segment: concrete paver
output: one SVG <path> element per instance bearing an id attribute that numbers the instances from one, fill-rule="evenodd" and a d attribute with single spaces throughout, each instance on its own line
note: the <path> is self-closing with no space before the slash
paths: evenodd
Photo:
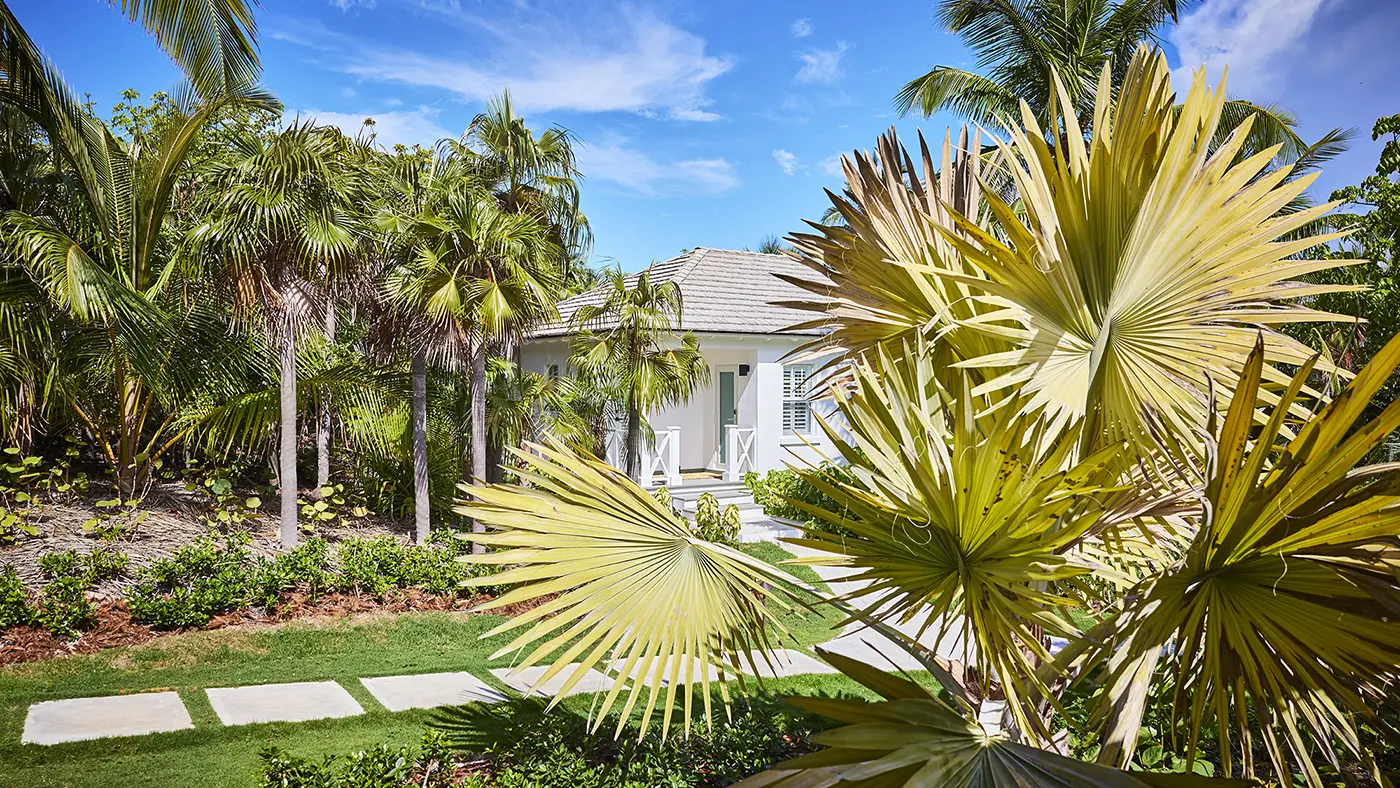
<path id="1" fill-rule="evenodd" d="M 362 685 L 388 710 L 394 712 L 415 708 L 430 708 L 458 705 L 476 701 L 497 702 L 505 700 L 505 696 L 470 673 L 464 672 L 446 672 L 442 673 L 361 678 Z"/>
<path id="2" fill-rule="evenodd" d="M 177 692 L 156 692 L 126 695 L 46 701 L 33 704 L 28 711 L 22 736 L 22 742 L 47 745 L 109 737 L 140 735 L 193 728 L 193 723 Z"/>
<path id="3" fill-rule="evenodd" d="M 512 688 L 529 697 L 556 697 L 567 681 L 571 681 L 579 665 L 573 664 L 543 683 L 531 693 L 531 689 L 545 673 L 548 666 L 537 665 L 522 669 L 506 668 L 492 669 L 491 673 Z M 602 692 L 611 688 L 614 682 L 603 674 L 590 668 L 565 695 Z"/>
<path id="4" fill-rule="evenodd" d="M 224 725 L 234 725 L 271 722 L 291 722 L 354 716 L 364 713 L 363 708 L 344 688 L 334 681 L 322 681 L 207 689 L 206 693 L 215 712 Z"/>

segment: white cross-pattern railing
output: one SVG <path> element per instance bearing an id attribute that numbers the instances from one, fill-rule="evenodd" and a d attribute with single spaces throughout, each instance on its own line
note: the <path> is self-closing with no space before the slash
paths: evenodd
<path id="1" fill-rule="evenodd" d="M 756 430 L 735 425 L 726 425 L 726 462 L 725 481 L 741 481 L 745 473 L 755 470 L 755 446 Z"/>
<path id="2" fill-rule="evenodd" d="M 644 452 L 642 467 L 642 486 L 652 487 L 661 484 L 671 487 L 681 485 L 680 460 L 680 427 L 673 426 L 655 432 L 655 445 L 653 450 Z"/>
<path id="3" fill-rule="evenodd" d="M 604 458 L 606 462 L 614 468 L 625 471 L 625 460 L 626 456 L 625 449 L 626 440 L 624 431 L 617 429 L 612 429 L 606 433 L 604 449 L 605 449 Z"/>

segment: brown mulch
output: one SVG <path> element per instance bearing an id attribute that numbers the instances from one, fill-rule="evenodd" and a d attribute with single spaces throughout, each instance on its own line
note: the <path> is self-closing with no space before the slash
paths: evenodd
<path id="1" fill-rule="evenodd" d="M 245 625 L 263 625 L 316 617 L 339 617 L 372 612 L 397 613 L 426 611 L 449 612 L 469 612 L 472 608 L 489 600 L 488 596 L 458 597 L 435 596 L 417 589 L 395 591 L 384 599 L 351 594 L 331 593 L 313 600 L 305 593 L 293 593 L 287 596 L 274 614 L 261 609 L 245 609 L 215 616 L 204 628 L 158 631 L 133 619 L 123 600 L 107 601 L 99 604 L 97 625 L 72 642 L 54 635 L 44 627 L 31 625 L 15 627 L 0 631 L 0 665 L 27 663 L 78 654 L 90 654 L 109 648 L 138 645 L 165 634 L 220 629 Z M 489 612 L 495 615 L 516 616 L 553 598 L 553 596 L 510 605 Z"/>

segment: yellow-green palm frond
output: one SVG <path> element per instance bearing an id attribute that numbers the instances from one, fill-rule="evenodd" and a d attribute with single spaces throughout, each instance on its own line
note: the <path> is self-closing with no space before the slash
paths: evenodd
<path id="1" fill-rule="evenodd" d="M 1336 746 L 1355 757 L 1363 755 L 1353 717 L 1371 717 L 1385 686 L 1400 678 L 1400 551 L 1400 472 L 1394 465 L 1356 466 L 1400 425 L 1400 401 L 1367 423 L 1357 424 L 1366 406 L 1400 363 L 1400 339 L 1392 340 L 1333 401 L 1289 432 L 1287 421 L 1315 364 L 1305 362 L 1268 414 L 1262 431 L 1255 429 L 1257 397 L 1267 368 L 1262 340 L 1250 354 L 1222 425 L 1209 419 L 1205 481 L 1199 492 L 1206 511 L 1200 528 L 1182 559 L 1135 589 L 1114 627 L 1119 637 L 1106 643 L 1098 657 L 1110 666 L 1106 695 L 1118 704 L 1101 710 L 1110 721 L 1102 758 L 1125 764 L 1135 744 L 1141 715 L 1141 693 L 1163 661 L 1176 689 L 1173 716 L 1190 735 L 1189 758 L 1203 729 L 1217 728 L 1220 754 L 1228 773 L 1237 757 L 1246 776 L 1253 771 L 1249 751 L 1258 744 L 1268 752 L 1276 775 L 1300 770 L 1314 787 L 1322 785 L 1314 761 L 1324 758 L 1337 764 Z"/>
<path id="2" fill-rule="evenodd" d="M 818 648 L 817 652 L 848 676 L 882 697 L 878 702 L 852 698 L 795 697 L 786 699 L 795 706 L 848 724 L 812 736 L 812 742 L 826 748 L 786 762 L 737 784 L 736 788 L 904 788 L 1004 788 L 1224 788 L 1254 785 L 1252 781 L 1210 779 L 1187 774 L 1131 773 L 1078 760 L 1013 741 L 1009 736 L 990 734 L 975 722 L 969 721 L 918 684 Z"/>
<path id="3" fill-rule="evenodd" d="M 785 588 L 791 578 L 774 567 L 725 546 L 696 538 L 686 523 L 617 470 L 551 441 L 547 446 L 527 444 L 529 451 L 514 452 L 525 466 L 518 474 L 527 486 L 501 485 L 470 488 L 474 500 L 456 509 L 490 529 L 472 540 L 507 550 L 462 559 L 513 567 L 489 579 L 490 584 L 523 584 L 479 608 L 484 611 L 533 600 L 539 605 L 501 624 L 484 636 L 520 631 L 496 656 L 520 651 L 517 667 L 548 664 L 540 683 L 562 673 L 567 676 L 558 694 L 562 698 L 592 667 L 637 681 L 617 680 L 594 709 L 598 723 L 620 698 L 625 698 L 617 731 L 638 707 L 643 715 L 642 734 L 659 705 L 664 714 L 663 737 L 669 729 L 678 698 L 684 701 L 685 731 L 689 730 L 694 695 L 702 695 L 707 723 L 711 716 L 711 689 L 729 702 L 722 665 L 751 663 L 750 651 L 769 648 L 768 627 L 782 628 L 764 602 L 775 598 L 765 583 Z"/>
<path id="4" fill-rule="evenodd" d="M 1271 169 L 1275 148 L 1235 161 L 1251 130 L 1245 121 L 1216 149 L 1207 144 L 1217 130 L 1226 100 L 1223 83 L 1212 91 L 1199 71 L 1178 114 L 1165 55 L 1144 46 L 1136 52 L 1115 101 L 1108 70 L 1102 72 L 1090 140 L 1084 135 L 1062 87 L 1053 103 L 1056 142 L 1053 146 L 1028 108 L 1003 148 L 1025 218 L 994 193 L 983 191 L 1003 236 L 988 233 L 971 217 L 956 217 L 960 233 L 944 233 L 966 258 L 964 266 L 933 272 L 1003 303 L 1004 310 L 960 323 L 964 330 L 985 332 L 1014 343 L 1014 349 L 962 361 L 993 376 L 975 394 L 1016 388 L 1027 394 L 1023 407 L 1063 424 L 1088 419 L 1085 435 L 1128 440 L 1141 455 L 1154 449 L 1145 421 L 1159 418 L 1174 435 L 1193 435 L 1203 426 L 1212 404 L 1222 404 L 1261 330 L 1268 353 L 1264 379 L 1276 387 L 1288 381 L 1272 364 L 1302 364 L 1313 351 L 1274 328 L 1284 323 L 1341 319 L 1300 305 L 1295 299 L 1351 288 L 1298 282 L 1303 275 L 1355 261 L 1294 259 L 1300 252 L 1338 236 L 1288 237 L 1333 207 L 1325 205 L 1282 216 L 1279 212 L 1310 185 L 1312 176 L 1288 180 L 1288 168 Z M 1217 403 L 1207 403 L 1206 374 L 1218 381 Z"/>
<path id="5" fill-rule="evenodd" d="M 942 337 L 944 341 L 934 346 L 942 365 L 1011 349 L 1009 340 L 971 331 L 943 335 L 961 321 L 976 321 L 982 314 L 997 310 L 979 291 L 961 282 L 931 275 L 930 268 L 957 270 L 976 277 L 975 268 L 965 268 L 961 256 L 938 228 L 954 229 L 953 211 L 973 217 L 981 213 L 983 184 L 980 134 L 969 135 L 964 127 L 955 146 L 947 136 L 937 159 L 921 136 L 918 163 L 911 158 L 892 130 L 881 137 L 874 155 L 862 153 L 844 161 L 849 198 L 828 194 L 843 221 L 841 225 L 811 224 L 820 233 L 791 235 L 795 258 L 813 270 L 817 278 L 782 277 L 819 297 L 786 305 L 820 314 L 797 328 L 822 327 L 830 332 L 809 344 L 808 349 L 837 349 L 853 356 L 878 345 L 904 342 L 919 334 Z"/>
<path id="6" fill-rule="evenodd" d="M 1074 435 L 1049 435 L 1045 422 L 1016 408 L 1015 402 L 988 411 L 986 399 L 974 397 L 965 378 L 958 390 L 948 390 L 939 381 L 929 356 L 911 347 L 898 357 L 879 351 L 871 360 L 854 363 L 849 386 L 832 388 L 841 426 L 820 422 L 849 464 L 857 484 L 838 484 L 816 472 L 802 472 L 805 479 L 839 504 L 834 512 L 794 500 L 790 503 L 851 535 L 814 531 L 797 542 L 832 554 L 807 560 L 812 563 L 837 563 L 859 569 L 848 581 L 865 584 L 855 593 L 868 614 L 905 623 L 921 619 L 920 632 L 959 633 L 969 652 L 965 658 L 983 679 L 997 677 L 1020 728 L 1043 738 L 1050 735 L 1032 708 L 1032 699 L 1052 694 L 1036 676 L 1036 666 L 1051 659 L 1043 635 L 1076 638 L 1080 633 L 1063 612 L 1094 592 L 1076 579 L 1091 572 L 1106 577 L 1115 573 L 1076 550 L 1086 536 L 1116 528 L 1123 519 L 1150 512 L 1149 492 L 1119 491 L 1113 461 L 1120 447 L 1108 447 L 1074 462 Z M 983 685 L 975 695 L 987 698 L 990 688 Z"/>

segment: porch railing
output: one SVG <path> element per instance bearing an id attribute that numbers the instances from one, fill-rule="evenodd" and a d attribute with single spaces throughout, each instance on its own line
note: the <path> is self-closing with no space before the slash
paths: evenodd
<path id="1" fill-rule="evenodd" d="M 741 481 L 745 473 L 755 470 L 755 446 L 756 430 L 750 427 L 746 428 L 727 424 L 725 434 L 727 460 L 725 474 L 726 481 Z"/>
<path id="2" fill-rule="evenodd" d="M 651 487 L 661 484 L 673 487 L 681 484 L 680 457 L 680 439 L 681 429 L 677 426 L 672 426 L 663 430 L 656 430 L 654 450 L 644 452 L 642 466 L 642 486 Z"/>

